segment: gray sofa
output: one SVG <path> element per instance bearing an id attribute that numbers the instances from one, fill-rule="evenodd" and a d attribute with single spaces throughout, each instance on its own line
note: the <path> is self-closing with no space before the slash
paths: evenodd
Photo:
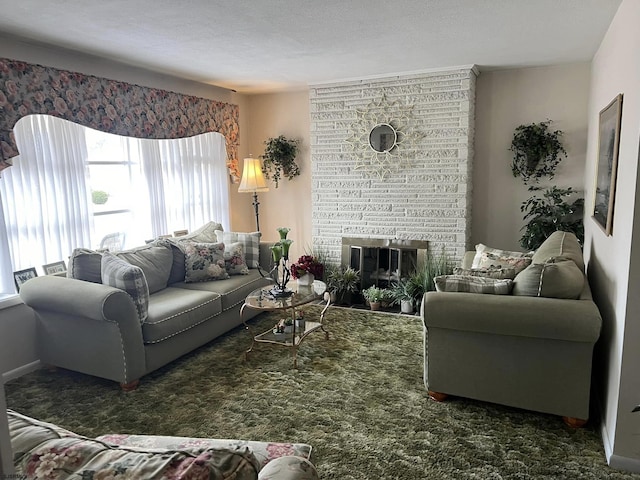
<path id="1" fill-rule="evenodd" d="M 593 348 L 600 335 L 602 319 L 594 302 L 586 279 L 580 246 L 573 234 L 555 231 L 532 256 L 532 263 L 516 276 L 513 282 L 513 295 L 500 295 L 439 291 L 425 293 L 421 312 L 424 325 L 424 383 L 433 399 L 442 400 L 448 395 L 464 397 L 562 416 L 571 426 L 580 426 L 588 420 Z M 463 267 L 469 268 L 477 252 L 468 252 L 463 261 Z"/>
<path id="2" fill-rule="evenodd" d="M 171 244 L 168 271 L 166 265 L 166 249 L 156 246 L 163 256 L 165 274 L 163 283 L 154 277 L 162 276 L 149 271 L 159 270 L 157 258 L 152 258 L 151 267 L 142 265 L 149 283 L 148 305 L 142 322 L 134 297 L 122 289 L 100 283 L 100 272 L 86 272 L 100 267 L 100 254 L 95 252 L 81 252 L 82 256 L 71 257 L 69 270 L 86 280 L 54 276 L 44 276 L 29 280 L 20 288 L 20 295 L 26 305 L 34 310 L 37 323 L 37 342 L 39 358 L 43 364 L 72 370 L 116 381 L 126 390 L 135 388 L 140 378 L 232 329 L 242 323 L 239 312 L 246 296 L 255 289 L 270 284 L 269 280 L 262 277 L 255 265 L 244 275 L 233 275 L 226 279 L 185 283 L 185 250 L 176 242 Z M 215 242 L 213 230 L 220 227 L 215 223 L 184 239 L 199 242 Z M 270 244 L 259 243 L 260 261 L 270 262 Z M 125 257 L 152 250 L 153 244 L 117 254 Z M 85 263 L 95 262 L 91 268 L 79 263 L 79 257 Z M 256 314 L 250 310 L 245 313 L 246 320 Z"/>

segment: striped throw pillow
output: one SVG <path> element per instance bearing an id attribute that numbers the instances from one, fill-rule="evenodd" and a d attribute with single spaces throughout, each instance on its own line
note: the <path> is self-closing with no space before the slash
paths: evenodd
<path id="1" fill-rule="evenodd" d="M 146 279 L 142 269 L 139 267 L 132 265 L 109 252 L 102 253 L 101 270 L 102 283 L 122 290 L 130 295 L 136 307 L 141 324 L 146 320 L 148 313 L 149 295 L 149 291 Z"/>
<path id="2" fill-rule="evenodd" d="M 258 268 L 259 264 L 259 249 L 261 233 L 259 232 L 246 233 L 234 232 L 225 232 L 218 230 L 216 230 L 217 241 L 225 244 L 225 245 L 238 242 L 242 243 L 245 258 L 248 268 Z"/>

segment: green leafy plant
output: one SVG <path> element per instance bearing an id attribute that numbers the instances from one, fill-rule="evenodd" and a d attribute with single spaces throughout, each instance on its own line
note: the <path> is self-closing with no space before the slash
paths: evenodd
<path id="1" fill-rule="evenodd" d="M 392 296 L 394 304 L 400 304 L 404 300 L 413 302 L 415 297 L 415 293 L 416 285 L 407 278 L 403 278 L 391 284 L 390 292 Z"/>
<path id="2" fill-rule="evenodd" d="M 521 229 L 524 233 L 520 240 L 520 245 L 529 250 L 535 250 L 555 231 L 560 230 L 574 233 L 582 245 L 584 238 L 584 226 L 582 220 L 582 214 L 584 206 L 584 198 L 578 198 L 570 203 L 565 199 L 577 193 L 571 187 L 562 189 L 554 186 L 545 190 L 541 197 L 535 195 L 523 202 L 520 209 L 525 213 L 522 219 L 529 222 Z M 530 186 L 529 191 L 538 191 L 541 189 Z"/>
<path id="3" fill-rule="evenodd" d="M 347 296 L 358 291 L 358 287 L 360 282 L 360 272 L 350 267 L 341 266 L 337 267 L 329 267 L 327 277 L 327 284 L 329 291 L 335 293 L 338 303 L 345 303 Z"/>
<path id="4" fill-rule="evenodd" d="M 110 196 L 107 192 L 100 190 L 95 190 L 91 192 L 92 198 L 92 202 L 97 205 L 101 205 L 106 203 L 108 200 Z"/>
<path id="5" fill-rule="evenodd" d="M 384 295 L 383 293 L 383 289 L 373 285 L 363 290 L 362 293 L 363 297 L 370 303 L 378 303 L 382 301 Z"/>
<path id="6" fill-rule="evenodd" d="M 413 297 L 414 303 L 418 309 L 421 305 L 424 294 L 428 291 L 434 291 L 435 287 L 434 278 L 441 275 L 448 275 L 453 273 L 454 263 L 443 247 L 440 254 L 435 255 L 427 251 L 424 267 L 415 271 L 409 276 L 408 281 L 410 285 L 409 287 L 413 293 Z"/>
<path id="7" fill-rule="evenodd" d="M 283 135 L 273 138 L 269 138 L 265 143 L 266 146 L 264 154 L 260 157 L 263 161 L 262 171 L 267 179 L 273 179 L 276 188 L 278 188 L 279 182 L 283 176 L 290 180 L 299 175 L 300 171 L 298 165 L 294 162 L 298 152 L 298 140 L 292 140 L 286 139 Z"/>
<path id="8" fill-rule="evenodd" d="M 548 121 L 518 126 L 515 130 L 510 149 L 514 154 L 511 168 L 514 177 L 520 176 L 526 184 L 531 180 L 539 181 L 540 177 L 545 176 L 554 177 L 556 167 L 567 154 L 560 140 L 563 132 L 559 130 L 551 131 L 549 127 L 552 120 Z"/>

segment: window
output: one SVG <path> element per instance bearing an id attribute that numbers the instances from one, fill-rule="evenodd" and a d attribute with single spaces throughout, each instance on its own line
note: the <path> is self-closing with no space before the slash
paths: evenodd
<path id="1" fill-rule="evenodd" d="M 72 249 L 80 247 L 99 249 L 103 239 L 117 234 L 127 248 L 142 244 L 144 240 L 183 229 L 192 230 L 211 220 L 217 221 L 229 228 L 228 186 L 224 137 L 216 132 L 175 140 L 151 140 L 117 136 L 82 127 L 61 119 L 43 115 L 31 115 L 20 120 L 14 129 L 21 156 L 14 158 L 14 166 L 2 172 L 0 179 L 0 294 L 15 293 L 12 271 L 35 266 L 39 275 L 44 274 L 41 265 L 63 260 L 67 263 Z"/>

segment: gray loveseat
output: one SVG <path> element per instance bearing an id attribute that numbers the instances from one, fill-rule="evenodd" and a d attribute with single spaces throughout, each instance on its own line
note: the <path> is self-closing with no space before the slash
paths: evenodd
<path id="1" fill-rule="evenodd" d="M 584 265 L 579 244 L 572 233 L 554 232 L 532 256 L 532 263 L 516 276 L 513 282 L 514 294 L 504 295 L 442 291 L 425 293 L 421 312 L 424 325 L 424 382 L 433 399 L 441 400 L 450 395 L 470 398 L 562 416 L 569 425 L 580 426 L 588 420 L 593 349 L 601 330 L 601 317 L 592 297 L 584 271 Z M 477 252 L 467 252 L 462 266 L 469 268 Z"/>
<path id="2" fill-rule="evenodd" d="M 139 264 L 144 273 L 149 292 L 144 308 L 137 302 L 138 296 L 122 289 L 102 283 L 104 268 L 103 257 L 99 252 L 84 251 L 74 252 L 70 260 L 69 275 L 85 279 L 45 276 L 31 279 L 21 287 L 20 295 L 25 304 L 34 309 L 37 323 L 37 342 L 40 361 L 44 364 L 76 371 L 116 381 L 126 390 L 135 388 L 140 378 L 232 329 L 242 323 L 239 312 L 246 296 L 255 289 L 270 283 L 258 270 L 258 259 L 268 262 L 270 258 L 269 244 L 259 242 L 259 234 L 248 237 L 254 244 L 253 258 L 247 254 L 248 273 L 217 280 L 185 282 L 185 241 L 198 245 L 213 244 L 220 235 L 220 225 L 211 222 L 189 236 L 174 242 L 163 240 L 124 252 L 117 252 L 118 258 Z M 249 309 L 244 318 L 251 318 L 255 313 Z M 192 268 L 202 268 L 197 263 L 193 263 Z M 141 282 L 130 280 L 139 288 Z"/>

